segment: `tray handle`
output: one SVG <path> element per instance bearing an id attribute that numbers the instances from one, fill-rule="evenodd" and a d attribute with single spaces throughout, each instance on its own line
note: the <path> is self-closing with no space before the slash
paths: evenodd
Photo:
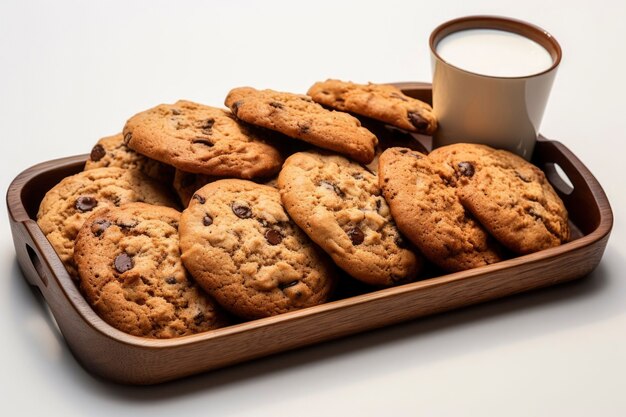
<path id="1" fill-rule="evenodd" d="M 611 208 L 607 197 L 598 181 L 585 165 L 568 148 L 558 141 L 549 140 L 540 135 L 533 156 L 533 163 L 543 170 L 546 176 L 568 208 L 569 215 L 573 222 L 580 225 L 584 225 L 586 230 L 580 230 L 585 234 L 589 234 L 602 224 L 610 230 L 613 219 Z M 564 180 L 557 169 L 557 164 L 571 182 L 571 186 Z M 595 201 L 597 205 L 590 205 L 589 201 Z"/>
<path id="2" fill-rule="evenodd" d="M 65 269 L 62 263 L 37 226 L 35 221 L 29 219 L 22 221 L 17 221 L 11 220 L 11 226 L 17 260 L 20 267 L 26 280 L 29 284 L 38 288 L 49 305 L 57 304 L 63 300 L 67 301 L 66 296 L 62 290 L 58 279 L 66 279 L 71 281 L 71 278 Z M 59 265 L 49 265 L 48 262 L 54 262 Z M 39 244 L 39 242 L 45 242 L 45 244 Z M 56 276 L 53 271 L 57 271 Z"/>

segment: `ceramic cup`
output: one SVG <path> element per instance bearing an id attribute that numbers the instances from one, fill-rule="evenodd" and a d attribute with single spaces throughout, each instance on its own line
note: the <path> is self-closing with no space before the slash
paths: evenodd
<path id="1" fill-rule="evenodd" d="M 559 44 L 547 31 L 528 23 L 508 18 L 492 16 L 470 16 L 452 20 L 442 24 L 433 31 L 430 37 L 431 61 L 433 73 L 433 107 L 439 123 L 438 130 L 433 138 L 433 147 L 462 142 L 481 143 L 497 148 L 508 150 L 530 160 L 537 139 L 538 131 L 562 54 Z M 437 46 L 446 36 L 469 29 L 492 29 L 515 33 L 536 42 L 548 52 L 553 62 L 547 69 L 530 75 L 516 76 L 500 76 L 482 75 L 453 65 L 442 58 L 437 51 Z"/>

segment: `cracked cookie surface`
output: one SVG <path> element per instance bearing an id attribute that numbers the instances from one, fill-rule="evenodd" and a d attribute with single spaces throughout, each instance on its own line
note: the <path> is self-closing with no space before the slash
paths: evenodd
<path id="1" fill-rule="evenodd" d="M 328 110 L 316 103 L 308 96 L 267 90 L 259 90 L 249 87 L 240 87 L 230 91 L 225 101 L 225 105 L 229 107 L 236 117 L 248 123 L 280 132 L 292 138 L 299 139 L 320 147 L 334 151 L 347 156 L 361 163 L 370 163 L 374 156 L 374 149 L 377 143 L 377 137 L 366 129 L 362 127 L 358 119 L 346 113 Z"/>
<path id="2" fill-rule="evenodd" d="M 226 309 L 243 318 L 252 319 L 274 315 L 326 302 L 333 285 L 333 268 L 325 257 L 287 215 L 281 203 L 279 192 L 274 188 L 245 180 L 227 179 L 210 183 L 195 192 L 187 209 L 183 211 L 179 230 L 183 262 L 199 284 Z"/>
<path id="3" fill-rule="evenodd" d="M 181 100 L 173 104 L 163 104 L 135 115 L 128 120 L 123 130 L 124 140 L 129 147 L 142 154 L 188 172 L 222 177 L 227 176 L 247 179 L 273 175 L 279 171 L 282 163 L 282 158 L 278 150 L 265 141 L 258 132 L 237 122 L 227 110 L 203 105 L 188 101 Z"/>
<path id="4" fill-rule="evenodd" d="M 84 170 L 87 170 L 104 167 L 117 167 L 127 169 L 138 169 L 150 177 L 163 182 L 168 183 L 172 181 L 173 175 L 173 168 L 136 152 L 129 148 L 124 142 L 122 133 L 102 138 L 95 144 L 90 153 L 89 159 L 86 161 Z"/>
<path id="5" fill-rule="evenodd" d="M 152 204 L 176 207 L 176 203 L 156 182 L 137 170 L 129 170 L 113 167 L 91 169 L 65 178 L 58 184 L 48 191 L 41 202 L 37 216 L 37 222 L 44 234 L 51 244 L 71 276 L 77 277 L 75 265 L 73 261 L 74 241 L 79 230 L 87 218 L 99 209 L 138 201 Z"/>
<path id="6" fill-rule="evenodd" d="M 408 282 L 415 278 L 422 264 L 414 253 L 405 247 L 405 242 L 397 229 L 378 185 L 378 177 L 363 166 L 340 156 L 306 152 L 291 155 L 286 161 L 279 175 L 278 183 L 283 203 L 290 216 L 308 235 L 315 242 L 331 256 L 335 263 L 355 278 L 373 285 L 391 285 Z"/>
<path id="7" fill-rule="evenodd" d="M 169 338 L 193 334 L 224 326 L 227 320 L 215 302 L 195 283 L 183 266 L 180 257 L 178 230 L 180 213 L 171 208 L 140 203 L 131 203 L 118 207 L 110 207 L 100 210 L 87 219 L 77 236 L 74 257 L 79 272 L 81 290 L 98 315 L 115 328 L 137 336 L 156 338 Z"/>
<path id="8" fill-rule="evenodd" d="M 407 238 L 420 249 L 423 254 L 434 263 L 447 271 L 461 271 L 501 261 L 499 245 L 495 242 L 481 225 L 462 205 L 456 193 L 456 188 L 447 181 L 454 171 L 442 164 L 434 162 L 422 153 L 405 148 L 389 148 L 383 152 L 379 159 L 379 180 L 382 191 L 398 227 Z"/>
<path id="9" fill-rule="evenodd" d="M 409 131 L 432 135 L 437 127 L 437 120 L 430 105 L 414 98 L 404 95 L 401 90 L 391 85 L 370 83 L 366 84 L 359 84 L 338 80 L 331 79 L 316 83 L 306 92 L 314 101 L 329 107 L 369 117 Z"/>
<path id="10" fill-rule="evenodd" d="M 483 225 L 496 239 L 511 250 L 519 254 L 525 254 L 560 245 L 569 240 L 568 214 L 564 205 L 540 169 L 518 156 L 503 150 L 496 150 L 485 145 L 469 144 L 455 144 L 436 149 L 429 154 L 430 159 L 446 166 L 450 181 L 454 181 L 461 202 Z"/>

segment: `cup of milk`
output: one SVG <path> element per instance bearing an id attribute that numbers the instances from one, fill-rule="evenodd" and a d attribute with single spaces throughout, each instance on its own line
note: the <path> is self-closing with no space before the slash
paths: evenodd
<path id="1" fill-rule="evenodd" d="M 439 127 L 432 140 L 435 147 L 461 142 L 482 143 L 496 148 L 509 150 L 527 159 L 531 158 L 543 115 L 562 54 L 559 44 L 548 32 L 532 24 L 508 18 L 492 16 L 470 16 L 452 20 L 442 24 L 433 31 L 430 38 L 431 60 L 433 72 L 433 108 L 438 120 Z"/>

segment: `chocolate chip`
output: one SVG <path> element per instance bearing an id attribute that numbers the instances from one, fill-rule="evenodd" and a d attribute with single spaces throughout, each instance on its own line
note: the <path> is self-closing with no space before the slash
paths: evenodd
<path id="1" fill-rule="evenodd" d="M 322 180 L 319 184 L 322 187 L 333 191 L 340 197 L 344 197 L 345 193 L 335 184 L 329 181 Z"/>
<path id="2" fill-rule="evenodd" d="M 211 131 L 215 121 L 213 118 L 209 118 L 200 124 L 198 127 L 204 131 L 208 134 L 211 134 Z"/>
<path id="3" fill-rule="evenodd" d="M 281 283 L 278 285 L 279 289 L 283 290 L 290 287 L 297 285 L 299 281 L 297 280 L 296 280 L 285 284 Z"/>
<path id="4" fill-rule="evenodd" d="M 283 238 L 282 234 L 277 230 L 273 229 L 270 229 L 266 231 L 264 236 L 269 244 L 274 245 L 280 244 Z"/>
<path id="5" fill-rule="evenodd" d="M 471 177 L 473 176 L 475 172 L 473 164 L 469 162 L 465 161 L 461 162 L 459 162 L 457 166 L 458 166 L 460 174 L 467 177 Z"/>
<path id="6" fill-rule="evenodd" d="M 167 277 L 165 281 L 166 281 L 167 284 L 176 284 L 177 282 L 176 278 L 172 276 L 173 277 Z"/>
<path id="7" fill-rule="evenodd" d="M 238 217 L 242 219 L 250 218 L 252 216 L 252 212 L 250 208 L 246 205 L 238 202 L 236 202 L 232 204 L 232 210 L 234 214 Z"/>
<path id="8" fill-rule="evenodd" d="M 269 103 L 270 106 L 277 109 L 283 109 L 284 107 L 282 103 L 276 102 L 274 101 Z"/>
<path id="9" fill-rule="evenodd" d="M 92 149 L 90 155 L 90 160 L 96 162 L 102 159 L 106 154 L 106 152 L 103 146 L 99 144 L 96 144 Z"/>
<path id="10" fill-rule="evenodd" d="M 376 203 L 376 207 L 377 211 L 380 211 L 382 205 L 382 201 L 379 199 L 377 199 L 375 205 Z"/>
<path id="11" fill-rule="evenodd" d="M 97 200 L 95 198 L 88 196 L 81 196 L 76 199 L 75 206 L 76 209 L 81 212 L 86 212 L 90 211 L 94 208 L 95 208 L 97 204 Z"/>
<path id="12" fill-rule="evenodd" d="M 408 149 L 400 149 L 398 152 L 402 154 L 406 154 L 408 151 Z"/>
<path id="13" fill-rule="evenodd" d="M 357 245 L 361 244 L 364 240 L 364 235 L 363 231 L 359 228 L 358 227 L 354 227 L 347 231 L 348 238 L 349 237 L 350 238 L 353 244 L 353 245 Z"/>
<path id="14" fill-rule="evenodd" d="M 124 140 L 124 144 L 128 145 L 128 144 L 132 138 L 132 134 L 133 133 L 129 132 L 125 134 L 124 137 L 123 142 Z"/>
<path id="15" fill-rule="evenodd" d="M 208 139 L 206 138 L 197 138 L 192 140 L 192 143 L 196 144 L 200 144 L 204 145 L 208 147 L 213 147 L 213 143 Z"/>
<path id="16" fill-rule="evenodd" d="M 104 219 L 98 219 L 92 223 L 91 230 L 93 234 L 97 237 L 101 235 L 111 224 L 108 220 Z"/>
<path id="17" fill-rule="evenodd" d="M 212 225 L 213 221 L 212 217 L 208 214 L 204 214 L 206 215 L 203 218 L 203 224 L 204 226 L 208 226 Z"/>
<path id="18" fill-rule="evenodd" d="M 428 121 L 423 118 L 416 112 L 409 112 L 408 115 L 409 120 L 418 131 L 423 131 L 427 130 L 428 126 Z"/>
<path id="19" fill-rule="evenodd" d="M 191 197 L 196 200 L 201 204 L 204 204 L 206 201 L 206 199 L 202 196 L 198 194 L 195 194 Z"/>
<path id="20" fill-rule="evenodd" d="M 310 126 L 307 124 L 299 124 L 298 126 L 300 134 L 305 134 L 309 132 L 310 130 Z"/>
<path id="21" fill-rule="evenodd" d="M 181 111 L 177 109 L 176 110 L 175 108 L 171 110 L 173 115 L 180 115 L 181 113 Z"/>
<path id="22" fill-rule="evenodd" d="M 241 100 L 234 102 L 232 105 L 231 110 L 234 115 L 237 116 L 237 113 L 240 106 L 243 102 L 243 100 Z"/>
<path id="23" fill-rule="evenodd" d="M 200 325 L 205 320 L 205 316 L 203 312 L 198 312 L 196 316 L 194 317 L 194 321 L 195 325 Z"/>
<path id="24" fill-rule="evenodd" d="M 363 179 L 363 175 L 360 173 L 354 173 L 353 172 L 352 177 L 357 180 L 361 180 Z"/>
<path id="25" fill-rule="evenodd" d="M 123 273 L 133 268 L 134 267 L 134 263 L 132 259 L 127 253 L 124 252 L 120 254 L 115 258 L 114 263 L 115 268 L 119 273 Z"/>

